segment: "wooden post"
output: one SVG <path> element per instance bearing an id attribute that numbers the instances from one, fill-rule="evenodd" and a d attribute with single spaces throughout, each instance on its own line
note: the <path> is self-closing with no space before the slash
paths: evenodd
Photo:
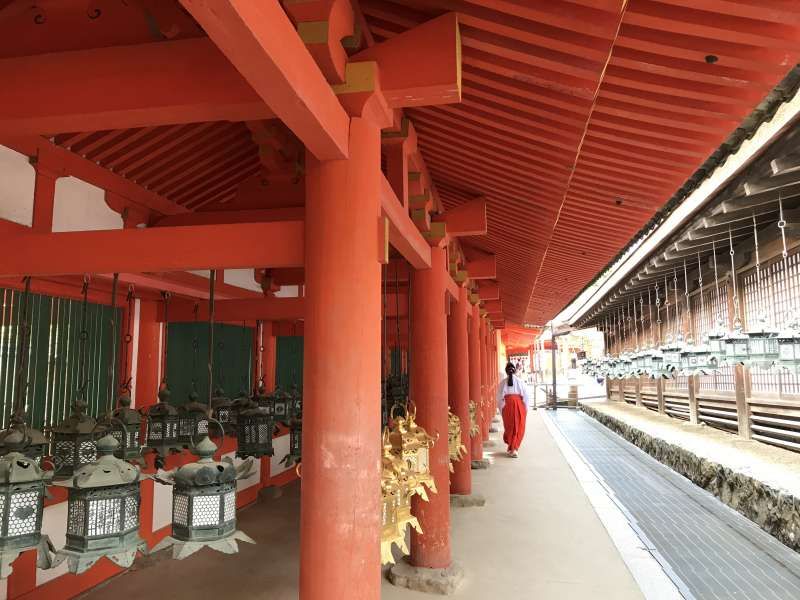
<path id="1" fill-rule="evenodd" d="M 623 403 L 625 403 L 625 394 L 626 380 L 624 379 L 620 379 L 619 382 L 619 400 Z"/>
<path id="2" fill-rule="evenodd" d="M 663 384 L 664 380 L 660 377 L 655 381 L 657 381 L 656 390 L 657 399 L 658 413 L 663 415 L 666 414 L 665 409 L 665 405 L 663 389 Z"/>
<path id="3" fill-rule="evenodd" d="M 698 424 L 698 413 L 697 392 L 699 385 L 699 379 L 697 375 L 690 375 L 688 378 L 688 386 L 687 384 L 688 392 L 689 416 L 689 422 L 693 424 Z"/>
<path id="4" fill-rule="evenodd" d="M 746 384 L 745 369 L 743 365 L 737 364 L 734 369 L 736 405 L 739 436 L 747 440 L 751 439 L 750 409 L 747 403 Z"/>
<path id="5" fill-rule="evenodd" d="M 638 376 L 635 382 L 635 390 L 636 406 L 641 407 L 643 406 L 641 391 L 642 381 L 642 376 Z"/>

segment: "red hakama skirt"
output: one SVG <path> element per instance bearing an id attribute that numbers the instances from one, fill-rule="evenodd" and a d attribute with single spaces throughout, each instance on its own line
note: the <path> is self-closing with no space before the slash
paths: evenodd
<path id="1" fill-rule="evenodd" d="M 503 441 L 507 444 L 509 453 L 515 451 L 520 447 L 525 432 L 526 414 L 526 409 L 524 401 L 521 395 L 515 394 L 510 394 L 505 396 L 505 404 L 503 408 L 502 414 L 504 425 Z"/>

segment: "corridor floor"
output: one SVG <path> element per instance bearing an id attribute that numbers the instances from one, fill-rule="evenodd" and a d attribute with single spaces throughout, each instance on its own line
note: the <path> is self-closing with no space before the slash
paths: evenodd
<path id="1" fill-rule="evenodd" d="M 527 434 L 519 459 L 508 459 L 499 444 L 487 453 L 494 463 L 487 471 L 474 471 L 474 492 L 485 496 L 488 504 L 482 508 L 462 508 L 453 510 L 453 556 L 466 570 L 465 582 L 453 598 L 472 600 L 499 598 L 506 600 L 630 600 L 644 598 L 636 583 L 542 419 L 542 411 L 529 413 Z M 239 527 L 254 538 L 258 545 L 240 544 L 240 554 L 231 556 L 204 550 L 184 561 L 170 561 L 168 552 L 137 559 L 133 569 L 83 596 L 88 600 L 167 598 L 178 600 L 224 598 L 243 600 L 292 600 L 297 599 L 299 486 L 286 487 L 277 499 L 266 489 L 262 500 L 239 514 Z M 382 600 L 432 599 L 429 595 L 396 588 L 385 580 L 382 590 Z M 353 600 L 349 598 L 332 598 L 328 600 Z"/>

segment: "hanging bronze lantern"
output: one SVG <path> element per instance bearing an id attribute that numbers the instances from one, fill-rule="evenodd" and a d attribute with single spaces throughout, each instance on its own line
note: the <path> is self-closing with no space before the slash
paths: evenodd
<path id="1" fill-rule="evenodd" d="M 288 426 L 290 418 L 291 397 L 277 386 L 274 392 L 270 395 L 272 405 L 274 406 L 273 413 L 276 421 Z"/>
<path id="2" fill-rule="evenodd" d="M 222 387 L 217 387 L 211 400 L 212 417 L 222 425 L 226 435 L 235 435 L 234 413 L 232 400 L 226 396 Z"/>
<path id="3" fill-rule="evenodd" d="M 273 442 L 274 426 L 274 419 L 269 409 L 265 407 L 260 407 L 257 402 L 253 400 L 248 407 L 239 411 L 237 419 L 237 436 L 238 440 L 237 457 L 244 458 L 251 456 L 257 458 L 274 455 Z"/>
<path id="4" fill-rule="evenodd" d="M 41 534 L 42 520 L 46 487 L 53 476 L 53 471 L 43 471 L 38 462 L 25 454 L 30 438 L 26 438 L 23 430 L 10 430 L 4 438 L 5 453 L 0 459 L 0 578 L 7 578 L 12 573 L 12 564 L 21 553 L 33 549 L 37 550 L 37 566 L 43 569 L 50 568 L 52 547 L 47 536 Z"/>
<path id="5" fill-rule="evenodd" d="M 125 393 L 118 397 L 118 406 L 110 415 L 110 433 L 120 444 L 114 456 L 123 460 L 136 460 L 141 458 L 142 447 L 140 438 L 142 422 L 142 415 L 131 407 L 131 397 Z"/>
<path id="6" fill-rule="evenodd" d="M 416 423 L 416 410 L 407 410 L 407 418 L 397 417 L 394 421 L 394 427 L 389 436 L 393 449 L 394 454 L 401 458 L 407 465 L 410 472 L 416 479 L 418 483 L 417 491 L 423 499 L 427 500 L 426 488 L 437 494 L 436 483 L 430 471 L 429 455 L 430 449 L 435 442 L 434 438 L 428 435 L 426 431 Z"/>
<path id="7" fill-rule="evenodd" d="M 741 321 L 737 317 L 734 321 L 734 329 L 726 335 L 724 340 L 726 353 L 725 358 L 726 364 L 733 366 L 737 364 L 745 364 L 749 360 L 748 341 L 748 336 L 743 333 Z"/>
<path id="8" fill-rule="evenodd" d="M 158 403 L 146 408 L 146 447 L 155 451 L 162 457 L 166 457 L 170 452 L 178 452 L 183 448 L 178 437 L 179 418 L 178 409 L 169 403 L 171 392 L 165 387 L 158 392 Z"/>
<path id="9" fill-rule="evenodd" d="M 302 459 L 302 395 L 295 386 L 289 396 L 288 409 L 288 424 L 290 432 L 290 445 L 289 454 L 281 461 L 288 466 L 299 463 Z"/>
<path id="10" fill-rule="evenodd" d="M 477 422 L 477 404 L 473 401 L 469 401 L 470 425 L 470 437 L 475 437 L 480 433 L 480 429 Z"/>
<path id="11" fill-rule="evenodd" d="M 41 465 L 43 457 L 47 455 L 50 447 L 50 442 L 40 430 L 27 426 L 26 421 L 26 415 L 23 413 L 16 413 L 11 416 L 9 427 L 0 433 L 0 456 L 10 452 L 5 440 L 14 432 L 18 431 L 22 433 L 26 440 L 26 444 L 21 451 L 25 456 L 35 461 L 37 465 Z"/>
<path id="12" fill-rule="evenodd" d="M 192 447 L 192 452 L 200 458 L 197 462 L 186 464 L 172 471 L 158 473 L 157 482 L 173 486 L 172 534 L 151 550 L 155 552 L 169 547 L 173 548 L 172 558 L 182 559 L 207 546 L 218 551 L 229 554 L 238 552 L 238 541 L 255 543 L 250 537 L 236 529 L 236 481 L 252 476 L 253 458 L 248 458 L 237 469 L 229 457 L 217 462 L 213 457 L 218 447 L 206 435 Z"/>
<path id="13" fill-rule="evenodd" d="M 239 394 L 232 402 L 231 408 L 232 416 L 232 422 L 234 426 L 233 430 L 238 431 L 237 422 L 238 416 L 240 412 L 249 408 L 253 400 L 250 398 L 245 390 L 240 390 Z"/>
<path id="14" fill-rule="evenodd" d="M 201 437 L 209 433 L 208 425 L 209 421 L 208 407 L 204 404 L 200 403 L 197 393 L 193 391 L 189 396 L 189 402 L 179 408 L 178 433 L 178 439 L 186 448 L 191 444 L 193 439 Z"/>
<path id="15" fill-rule="evenodd" d="M 765 315 L 761 314 L 756 321 L 755 326 L 749 329 L 746 334 L 749 354 L 748 364 L 753 368 L 767 370 L 771 368 L 779 358 L 778 337 L 779 331 L 768 324 Z"/>
<path id="16" fill-rule="evenodd" d="M 86 407 L 85 402 L 79 400 L 73 403 L 71 414 L 59 425 L 52 429 L 52 454 L 57 476 L 70 476 L 80 467 L 94 462 L 97 457 L 96 441 L 105 435 L 105 428 L 97 426 L 96 420 L 85 413 Z"/>
<path id="17" fill-rule="evenodd" d="M 130 567 L 138 551 L 146 552 L 147 544 L 139 536 L 140 472 L 138 468 L 113 456 L 119 449 L 119 442 L 109 434 L 97 442 L 98 459 L 79 468 L 71 479 L 59 484 L 69 489 L 66 546 L 57 552 L 53 562 L 54 567 L 67 559 L 70 572 L 77 574 L 85 571 L 104 556 L 122 568 Z"/>

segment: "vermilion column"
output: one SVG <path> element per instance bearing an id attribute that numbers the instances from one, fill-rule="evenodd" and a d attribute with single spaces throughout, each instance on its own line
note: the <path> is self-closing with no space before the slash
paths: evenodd
<path id="1" fill-rule="evenodd" d="M 416 405 L 418 422 L 431 435 L 440 437 L 430 452 L 430 468 L 438 489 L 438 494 L 430 494 L 428 503 L 415 496 L 412 508 L 424 533 L 420 535 L 413 531 L 411 537 L 411 561 L 414 566 L 433 568 L 447 568 L 451 564 L 448 447 L 448 383 L 447 330 L 445 304 L 445 278 L 448 277 L 446 251 L 435 246 L 432 250 L 432 264 L 430 269 L 411 271 L 411 332 L 410 397 Z"/>
<path id="2" fill-rule="evenodd" d="M 476 403 L 476 420 L 479 431 L 471 440 L 471 460 L 479 460 L 483 458 L 483 439 L 482 435 L 483 425 L 482 395 L 481 382 L 480 339 L 480 319 L 479 308 L 476 304 L 472 309 L 472 313 L 469 325 L 469 374 L 470 400 Z"/>
<path id="3" fill-rule="evenodd" d="M 489 428 L 492 417 L 489 408 L 493 391 L 490 384 L 488 365 L 488 344 L 486 326 L 486 321 L 482 316 L 479 320 L 480 326 L 480 349 L 483 401 L 481 409 L 483 413 L 482 434 L 483 441 L 488 441 L 489 437 Z"/>
<path id="4" fill-rule="evenodd" d="M 301 519 L 300 528 L 300 600 L 380 600 L 380 390 L 381 320 L 378 224 L 380 183 L 380 129 L 360 117 L 351 119 L 348 159 L 321 163 L 308 152 L 306 156 L 305 265 L 304 380 Z"/>
<path id="5" fill-rule="evenodd" d="M 139 322 L 136 370 L 131 375 L 133 379 L 132 383 L 135 391 L 132 397 L 134 407 L 139 408 L 147 407 L 156 403 L 160 383 L 159 378 L 161 323 L 157 322 L 157 312 L 158 306 L 155 301 L 148 301 L 140 300 L 139 305 Z"/>
<path id="6" fill-rule="evenodd" d="M 451 312 L 447 322 L 448 390 L 449 404 L 452 411 L 461 420 L 461 440 L 466 448 L 470 449 L 469 384 L 469 358 L 467 325 L 469 305 L 466 288 L 460 288 L 458 301 L 451 305 Z M 461 460 L 453 463 L 454 471 L 450 478 L 450 493 L 455 494 L 471 494 L 471 467 L 468 455 Z"/>

